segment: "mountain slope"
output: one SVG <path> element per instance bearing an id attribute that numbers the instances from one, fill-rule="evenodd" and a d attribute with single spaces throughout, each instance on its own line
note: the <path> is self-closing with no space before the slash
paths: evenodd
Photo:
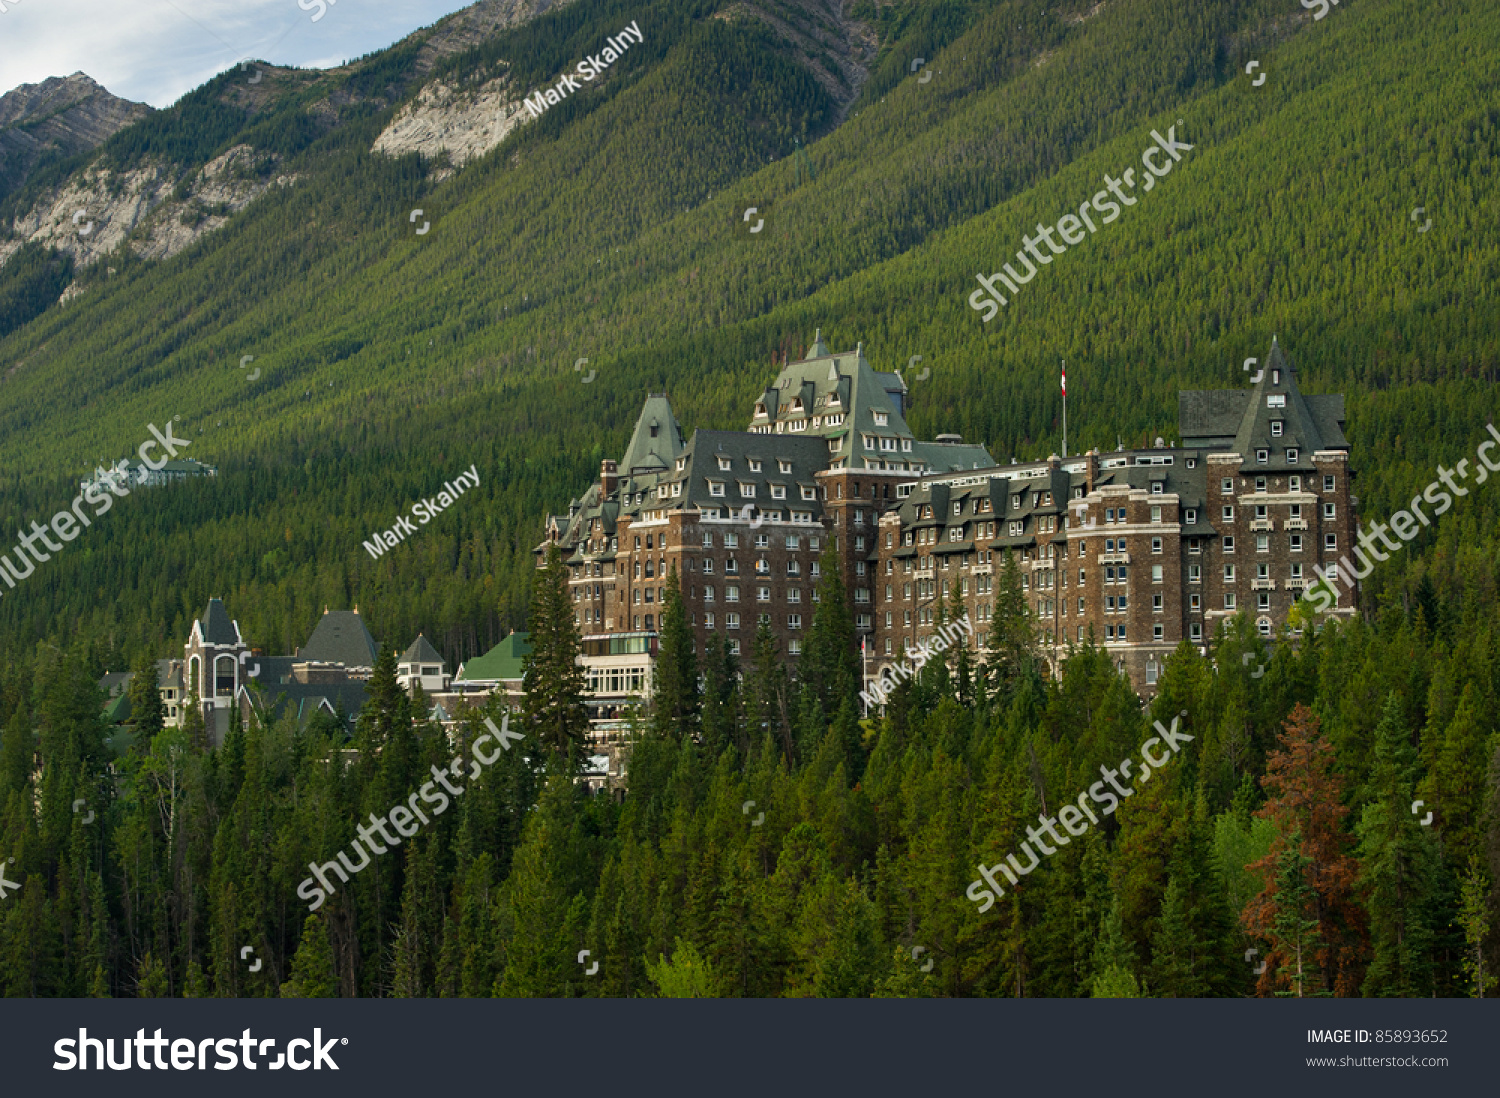
<path id="1" fill-rule="evenodd" d="M 1500 13 L 1467 1 L 1374 0 L 1317 21 L 1269 1 L 1186 8 L 1161 0 L 1066 4 L 1013 0 L 988 5 L 869 12 L 887 34 L 849 113 L 770 21 L 741 6 L 603 3 L 557 9 L 416 72 L 423 45 L 414 39 L 334 74 L 266 74 L 276 93 L 253 110 L 234 106 L 246 76 L 225 75 L 189 98 L 173 127 L 118 135 L 112 154 L 122 166 L 154 150 L 191 166 L 242 142 L 292 176 L 165 263 L 118 252 L 79 276 L 86 292 L 0 341 L 0 521 L 50 514 L 80 473 L 140 442 L 147 424 L 180 413 L 197 458 L 220 465 L 219 480 L 136 500 L 0 605 L 0 648 L 74 629 L 111 635 L 124 647 L 181 633 L 208 593 L 224 595 L 251 635 L 290 651 L 323 603 L 359 603 L 380 636 L 428 635 L 454 660 L 521 621 L 540 514 L 560 508 L 621 445 L 645 391 L 667 389 L 685 426 L 741 427 L 777 353 L 799 349 L 818 325 L 837 347 L 860 341 L 883 369 L 921 353 L 932 378 L 914 385 L 914 428 L 959 431 L 999 454 L 1038 455 L 1059 447 L 1058 359 L 1072 370 L 1071 447 L 1173 434 L 1176 388 L 1230 385 L 1278 333 L 1313 391 L 1345 391 L 1366 507 L 1379 508 L 1414 469 L 1460 448 L 1495 410 L 1497 242 L 1480 230 L 1480 211 L 1493 208 Z M 520 93 L 546 85 L 634 18 L 646 35 L 602 84 L 564 101 L 449 177 L 443 164 L 370 152 L 397 112 L 434 81 L 509 79 Z M 977 272 L 997 271 L 1036 227 L 1076 208 L 1170 129 L 1194 147 L 1140 204 L 1046 268 L 987 326 L 966 303 Z M 451 471 L 477 462 L 483 481 L 473 500 L 396 557 L 364 560 L 358 542 Z M 765 233 L 741 235 L 746 207 L 769 209 Z M 799 169 L 792 138 L 805 139 L 816 179 Z M 582 356 L 600 377 L 585 389 L 571 366 Z M 1381 394 L 1416 384 L 1408 411 Z M 1242 69 L 1255 58 L 1270 79 L 1256 88 Z M 1408 215 L 1421 205 L 1435 224 L 1420 234 Z"/>

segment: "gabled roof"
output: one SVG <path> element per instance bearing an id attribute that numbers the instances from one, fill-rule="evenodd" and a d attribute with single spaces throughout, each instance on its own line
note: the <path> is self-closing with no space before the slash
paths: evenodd
<path id="1" fill-rule="evenodd" d="M 367 697 L 364 683 L 358 680 L 343 683 L 305 684 L 292 683 L 269 685 L 262 691 L 252 691 L 242 685 L 239 695 L 248 700 L 265 723 L 291 712 L 301 728 L 319 708 L 334 716 L 341 706 L 346 716 L 353 719 L 364 706 Z"/>
<path id="2" fill-rule="evenodd" d="M 445 666 L 445 661 L 432 645 L 426 640 L 424 635 L 419 633 L 418 637 L 399 659 L 398 664 L 427 664 L 436 663 Z"/>
<path id="3" fill-rule="evenodd" d="M 646 472 L 667 469 L 682 450 L 685 444 L 681 428 L 672 411 L 667 396 L 660 394 L 650 394 L 646 400 L 625 453 L 618 465 L 620 476 L 627 476 L 637 472 Z"/>
<path id="4" fill-rule="evenodd" d="M 205 644 L 214 645 L 235 646 L 242 642 L 237 626 L 233 623 L 220 598 L 211 598 L 202 616 L 198 620 L 199 632 Z"/>
<path id="5" fill-rule="evenodd" d="M 1312 471 L 1312 455 L 1317 451 L 1349 449 L 1343 432 L 1344 404 L 1342 395 L 1303 396 L 1297 383 L 1295 367 L 1274 338 L 1264 366 L 1250 390 L 1184 391 L 1179 394 L 1179 426 L 1184 448 L 1239 453 L 1245 460 L 1244 469 Z M 1268 463 L 1255 462 L 1256 450 L 1268 450 Z M 1298 450 L 1296 462 L 1286 461 L 1287 449 Z M 1280 423 L 1280 433 L 1272 435 L 1272 421 Z"/>
<path id="6" fill-rule="evenodd" d="M 343 664 L 347 667 L 374 668 L 379 648 L 357 611 L 332 611 L 326 610 L 306 645 L 298 649 L 296 655 L 299 661 L 311 660 Z"/>
<path id="7" fill-rule="evenodd" d="M 524 674 L 523 659 L 533 651 L 526 632 L 513 632 L 485 654 L 464 662 L 460 667 L 454 682 L 499 681 L 520 681 Z"/>

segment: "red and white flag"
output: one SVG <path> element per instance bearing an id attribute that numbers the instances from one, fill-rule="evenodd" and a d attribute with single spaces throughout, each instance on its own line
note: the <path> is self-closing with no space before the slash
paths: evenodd
<path id="1" fill-rule="evenodd" d="M 1062 368 L 1061 390 L 1063 395 L 1066 396 L 1066 367 L 1064 361 Z"/>

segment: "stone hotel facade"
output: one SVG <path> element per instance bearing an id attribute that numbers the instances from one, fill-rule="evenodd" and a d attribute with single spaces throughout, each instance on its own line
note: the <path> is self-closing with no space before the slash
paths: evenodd
<path id="1" fill-rule="evenodd" d="M 1143 694 L 1151 693 L 1165 657 L 1184 639 L 1204 646 L 1222 621 L 1244 611 L 1264 637 L 1276 631 L 1301 593 L 1356 535 L 1342 397 L 1301 395 L 1291 362 L 1276 343 L 1253 389 L 1179 393 L 1180 444 L 998 466 L 984 448 L 952 435 L 918 441 L 904 422 L 910 395 L 899 373 L 876 372 L 861 352 L 831 354 L 819 334 L 804 360 L 786 365 L 756 403 L 747 432 L 699 430 L 686 440 L 665 395 L 649 395 L 622 459 L 603 462 L 598 480 L 561 515 L 549 516 L 536 562 L 556 543 L 568 566 L 596 730 L 607 739 L 623 728 L 624 708 L 649 694 L 665 580 L 675 567 L 700 649 L 714 631 L 727 637 L 732 651 L 747 652 L 759 621 L 768 621 L 790 666 L 795 667 L 815 610 L 820 553 L 831 541 L 840 561 L 869 678 L 935 632 L 934 609 L 956 583 L 976 628 L 971 644 L 983 646 L 1003 552 L 1016 552 L 1039 640 L 1055 673 L 1070 647 L 1091 637 L 1109 651 Z M 1330 613 L 1352 615 L 1356 604 L 1347 596 Z"/>

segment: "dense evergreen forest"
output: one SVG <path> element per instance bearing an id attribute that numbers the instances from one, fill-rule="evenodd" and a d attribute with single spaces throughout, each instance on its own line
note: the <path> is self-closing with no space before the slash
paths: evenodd
<path id="1" fill-rule="evenodd" d="M 635 718 L 627 797 L 589 796 L 577 781 L 585 723 L 567 574 L 556 553 L 538 585 L 524 711 L 504 717 L 512 743 L 481 773 L 485 713 L 470 712 L 452 742 L 396 684 L 394 649 L 383 651 L 352 741 L 335 720 L 234 730 L 220 750 L 205 750 L 202 723 L 162 729 L 160 703 L 140 695 L 134 746 L 120 753 L 106 742 L 87 652 L 54 650 L 39 664 L 32 703 L 15 708 L 0 748 L 1 842 L 21 886 L 0 920 L 0 979 L 8 995 L 267 996 L 987 996 L 1480 995 L 1494 986 L 1500 787 L 1500 651 L 1494 566 L 1460 590 L 1421 580 L 1413 603 L 1265 647 L 1240 617 L 1204 657 L 1185 643 L 1170 660 L 1149 713 L 1103 651 L 1087 643 L 1051 682 L 1038 655 L 1014 558 L 1007 558 L 982 655 L 959 648 L 898 687 L 883 716 L 859 718 L 851 609 L 831 550 L 798 682 L 789 682 L 774 637 L 764 625 L 742 667 L 721 642 L 695 653 L 674 575 L 665 607 L 655 695 Z M 1038 832 L 1114 767 L 1144 749 L 1170 720 L 1174 755 L 1149 777 L 1135 776 L 1080 839 L 1037 846 Z M 983 907 L 971 881 L 1008 858 L 1020 876 Z M 418 792 L 443 804 L 393 838 L 383 827 Z M 244 948 L 266 963 L 251 974 Z"/>
<path id="2" fill-rule="evenodd" d="M 420 37 L 330 73 L 268 71 L 269 98 L 246 107 L 229 72 L 105 143 L 105 165 L 165 164 L 181 179 L 239 142 L 264 152 L 263 173 L 293 178 L 167 263 L 120 252 L 86 270 L 30 247 L 0 268 L 0 531 L 64 510 L 99 459 L 118 460 L 173 416 L 218 477 L 133 494 L 17 588 L 0 594 L 0 855 L 21 890 L 0 901 L 0 975 L 9 994 L 900 994 L 993 995 L 1478 994 L 1494 969 L 1500 838 L 1494 813 L 1500 493 L 1482 486 L 1365 581 L 1363 619 L 1260 651 L 1244 632 L 1176 656 L 1150 713 L 1093 648 L 1050 682 L 1029 655 L 1018 612 L 977 667 L 932 668 L 873 722 L 861 723 L 829 619 L 806 683 L 784 683 L 766 650 L 745 659 L 743 684 L 711 653 L 642 724 L 625 802 L 581 796 L 568 743 L 537 730 L 407 847 L 378 858 L 311 918 L 295 892 L 309 865 L 348 847 L 356 820 L 404 800 L 451 751 L 382 669 L 352 744 L 332 726 L 254 728 L 207 752 L 194 729 L 142 733 L 122 752 L 100 722 L 99 675 L 177 652 L 208 596 L 222 596 L 253 644 L 290 654 L 326 607 L 358 606 L 389 654 L 423 630 L 452 664 L 545 617 L 532 556 L 542 525 L 621 450 L 646 391 L 667 391 L 684 426 L 741 428 L 781 354 L 798 355 L 814 331 L 890 370 L 920 353 L 932 377 L 912 384 L 916 432 L 960 431 L 998 456 L 1036 457 L 1061 448 L 1058 360 L 1070 363 L 1069 448 L 1173 438 L 1177 390 L 1237 386 L 1277 333 L 1308 392 L 1344 392 L 1361 515 L 1382 521 L 1474 446 L 1500 411 L 1500 238 L 1493 233 L 1500 9 L 1479 0 L 1361 0 L 1319 20 L 1287 0 L 913 3 L 854 8 L 880 35 L 868 80 L 847 104 L 753 18 L 715 18 L 718 4 L 585 0 L 441 62 L 441 76 L 475 81 L 505 70 L 529 91 L 635 18 L 646 35 L 599 88 L 570 99 L 463 169 L 369 152 L 379 132 L 419 88 Z M 974 284 L 1171 126 L 1196 148 L 1144 203 L 1050 267 L 989 325 L 965 304 Z M 1024 842 L 1026 830 L 1181 712 L 1192 742 L 1088 837 L 1063 846 L 982 915 L 964 890 Z M 481 485 L 399 551 L 372 562 L 359 542 L 471 462 Z M 5 222 L 85 163 L 54 164 L 0 203 Z M 734 230 L 749 205 L 774 211 L 754 240 Z M 599 378 L 585 387 L 571 366 L 586 355 Z M 406 215 L 419 206 L 433 229 L 417 238 Z M 238 955 L 249 944 L 267 963 L 251 975 Z M 51 305 L 71 278 L 86 292 Z"/>

